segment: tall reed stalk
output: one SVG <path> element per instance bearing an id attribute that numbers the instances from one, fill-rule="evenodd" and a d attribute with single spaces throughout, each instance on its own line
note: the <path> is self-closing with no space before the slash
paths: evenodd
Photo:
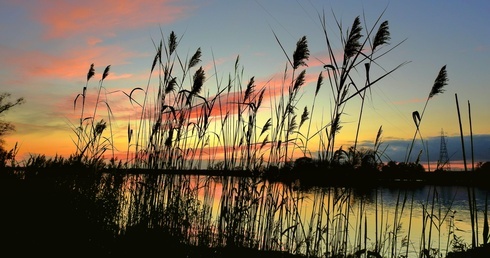
<path id="1" fill-rule="evenodd" d="M 414 121 L 416 128 L 412 141 L 410 145 L 408 153 L 406 157 L 405 163 L 408 163 L 410 160 L 411 153 L 413 149 L 415 141 L 417 134 L 419 134 L 422 141 L 422 145 L 426 148 L 426 152 L 428 165 L 428 169 L 430 172 L 430 163 L 428 149 L 424 144 L 422 136 L 420 130 L 420 125 L 422 120 L 429 101 L 431 99 L 435 96 L 444 92 L 445 91 L 444 86 L 446 86 L 448 82 L 446 67 L 445 64 L 439 71 L 437 76 L 426 100 L 423 108 L 421 113 L 414 111 L 413 114 Z"/>
<path id="2" fill-rule="evenodd" d="M 84 113 L 86 108 L 87 89 L 89 80 L 93 77 L 95 73 L 94 64 L 91 64 L 87 76 L 86 84 L 83 88 L 82 93 L 77 95 L 74 101 L 74 109 L 76 107 L 79 96 L 82 98 L 82 103 L 80 115 L 79 124 L 76 126 L 72 124 L 74 132 L 77 138 L 76 144 L 76 158 L 79 163 L 84 162 L 87 164 L 93 165 L 96 167 L 102 163 L 104 158 L 104 154 L 109 148 L 112 152 L 112 160 L 114 160 L 114 141 L 112 129 L 112 119 L 113 115 L 107 97 L 107 92 L 103 84 L 104 80 L 109 75 L 110 65 L 106 67 L 98 84 L 96 99 L 94 104 L 92 117 L 84 117 Z M 97 116 L 98 106 L 100 102 L 105 104 L 107 111 L 107 120 L 109 120 L 110 136 L 104 136 L 103 134 L 108 125 L 107 122 L 102 119 L 98 120 Z M 101 98 L 102 90 L 104 90 L 104 98 L 102 101 Z"/>
<path id="3" fill-rule="evenodd" d="M 471 114 L 471 106 L 469 100 L 468 102 L 468 112 L 469 122 L 470 140 L 470 144 L 471 162 L 471 171 L 473 171 L 475 170 L 474 163 L 474 149 L 473 138 L 473 134 Z"/>
<path id="4" fill-rule="evenodd" d="M 369 55 L 368 62 L 364 63 L 366 74 L 366 79 L 364 86 L 370 85 L 370 68 L 373 62 L 373 56 L 376 50 L 383 45 L 389 44 L 390 36 L 388 21 L 383 21 L 380 25 L 375 35 L 373 41 L 369 40 L 369 44 L 371 45 L 371 51 Z M 355 153 L 357 151 L 357 147 L 359 134 L 364 106 L 367 91 L 366 90 L 360 93 L 361 103 L 358 120 L 353 149 Z M 381 14 L 375 24 L 372 28 L 374 28 L 378 22 L 382 15 Z M 373 32 L 367 31 L 367 35 L 369 35 Z"/>
<path id="5" fill-rule="evenodd" d="M 468 200 L 471 222 L 472 244 L 471 243 L 472 248 L 478 247 L 478 218 L 477 213 L 478 215 L 478 210 L 476 205 L 475 188 L 467 185 Z M 460 135 L 462 148 L 462 152 L 464 167 L 464 172 L 468 172 L 465 147 L 463 130 L 462 126 L 461 117 L 458 99 L 456 92 L 455 94 L 455 98 L 458 117 L 460 131 Z M 470 125 L 471 129 L 471 116 L 470 107 L 468 102 Z M 473 172 L 473 165 L 472 170 Z"/>
<path id="6" fill-rule="evenodd" d="M 325 129 L 326 148 L 322 150 L 323 155 L 328 161 L 332 161 L 334 157 L 335 139 L 337 135 L 342 127 L 342 122 L 341 118 L 348 101 L 356 96 L 360 96 L 362 102 L 365 97 L 365 91 L 385 77 L 407 63 L 402 63 L 393 69 L 386 72 L 377 78 L 373 79 L 369 77 L 371 63 L 378 64 L 376 60 L 391 50 L 389 50 L 379 55 L 376 51 L 379 46 L 387 43 L 389 39 L 388 22 L 383 22 L 374 38 L 374 42 L 370 53 L 365 53 L 364 47 L 371 42 L 370 37 L 374 30 L 382 15 L 379 16 L 373 28 L 369 29 L 365 38 L 361 33 L 363 29 L 359 15 L 355 18 L 351 28 L 344 33 L 340 22 L 336 20 L 336 24 L 340 32 L 343 49 L 343 56 L 342 60 L 337 60 L 334 47 L 330 34 L 327 29 L 325 14 L 319 15 L 323 31 L 327 46 L 328 60 L 324 66 L 327 72 L 327 76 L 333 95 L 333 106 L 331 112 L 330 121 Z M 366 79 L 362 88 L 351 75 L 352 71 L 358 70 L 358 66 L 366 62 Z M 360 127 L 360 120 L 358 123 L 358 131 Z M 362 117 L 362 113 L 360 113 L 360 118 Z M 361 110 L 364 108 L 362 104 Z M 355 143 L 356 148 L 358 143 Z M 354 93 L 348 94 L 353 91 Z"/>
<path id="7" fill-rule="evenodd" d="M 280 94 L 279 103 L 275 106 L 276 114 L 276 125 L 274 129 L 272 141 L 273 143 L 270 150 L 270 165 L 279 165 L 281 161 L 284 164 L 288 163 L 292 157 L 293 153 L 289 154 L 289 147 L 294 140 L 291 137 L 298 127 L 296 120 L 295 107 L 297 104 L 299 91 L 305 82 L 306 70 L 298 71 L 301 66 L 307 66 L 306 61 L 309 59 L 310 53 L 306 36 L 301 37 L 296 43 L 296 49 L 294 50 L 292 58 L 289 57 L 282 44 L 275 33 L 274 34 L 275 38 L 285 55 L 288 61 L 284 71 L 283 83 Z M 289 68 L 292 69 L 290 78 L 288 78 Z M 297 76 L 295 74 L 299 72 Z"/>

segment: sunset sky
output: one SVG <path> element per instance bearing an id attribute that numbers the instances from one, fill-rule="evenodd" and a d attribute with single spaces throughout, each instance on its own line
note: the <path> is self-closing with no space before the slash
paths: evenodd
<path id="1" fill-rule="evenodd" d="M 389 1 L 385 0 L 367 1 L 358 0 L 338 1 L 279 1 L 275 0 L 235 1 L 215 0 L 201 1 L 143 0 L 91 1 L 26 1 L 0 0 L 0 92 L 12 93 L 12 99 L 24 96 L 26 103 L 3 114 L 2 119 L 12 122 L 17 130 L 6 137 L 6 150 L 19 143 L 18 160 L 39 154 L 68 156 L 75 152 L 73 127 L 80 115 L 79 106 L 74 109 L 74 100 L 85 85 L 90 64 L 94 63 L 95 75 L 88 85 L 88 91 L 95 92 L 105 67 L 110 66 L 110 73 L 103 83 L 106 90 L 116 92 L 110 95 L 111 108 L 114 115 L 115 135 L 121 139 L 120 150 L 125 151 L 124 143 L 129 109 L 133 108 L 122 92 L 130 92 L 134 88 L 147 86 L 157 43 L 174 31 L 179 39 L 178 54 L 184 58 L 192 55 L 200 47 L 202 51 L 201 64 L 207 76 L 204 93 L 212 95 L 217 81 L 227 81 L 238 55 L 243 72 L 243 85 L 253 76 L 258 88 L 279 87 L 288 61 L 274 34 L 288 55 L 292 56 L 296 43 L 302 36 L 306 36 L 311 54 L 306 66 L 307 82 L 302 89 L 301 102 L 297 104 L 299 116 L 305 105 L 311 105 L 318 75 L 328 62 L 326 44 L 319 17 L 324 12 L 331 38 L 342 52 L 336 19 L 341 22 L 344 33 L 351 26 L 356 16 L 360 16 L 364 30 L 371 28 L 381 14 L 381 21 L 388 20 L 391 39 L 383 50 L 394 48 L 378 60 L 377 74 L 391 70 L 404 62 L 408 62 L 372 87 L 364 109 L 360 138 L 367 146 L 372 145 L 379 127 L 383 128 L 383 146 L 392 160 L 402 161 L 415 132 L 412 111 L 421 112 L 439 70 L 446 64 L 448 80 L 443 92 L 430 99 L 420 127 L 424 139 L 429 143 L 431 156 L 435 161 L 439 155 L 441 129 L 447 137 L 448 156 L 453 160 L 461 160 L 461 142 L 455 98 L 457 93 L 460 108 L 464 134 L 469 135 L 468 103 L 470 103 L 475 156 L 475 161 L 490 161 L 490 74 L 488 66 L 490 59 L 489 1 Z M 360 104 L 355 98 L 346 108 L 342 126 L 336 145 L 350 147 L 354 139 Z M 317 101 L 321 102 L 312 116 L 313 128 L 318 129 L 330 115 L 331 95 L 330 86 L 325 82 Z M 270 117 L 270 105 L 260 114 L 263 118 Z M 469 156 L 470 141 L 466 139 L 466 148 Z"/>

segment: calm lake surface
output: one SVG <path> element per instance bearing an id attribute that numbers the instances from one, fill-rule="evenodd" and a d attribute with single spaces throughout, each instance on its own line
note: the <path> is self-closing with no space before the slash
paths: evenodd
<path id="1" fill-rule="evenodd" d="M 121 194 L 119 221 L 123 229 L 141 222 L 146 214 L 152 218 L 148 223 L 169 225 L 170 219 L 179 233 L 185 235 L 191 244 L 201 244 L 204 239 L 209 246 L 228 243 L 262 249 L 284 250 L 294 253 L 318 255 L 341 253 L 354 253 L 360 250 L 373 250 L 385 257 L 419 257 L 423 251 L 442 258 L 455 247 L 471 247 L 473 232 L 478 244 L 482 244 L 488 189 L 459 186 L 435 186 L 429 185 L 355 188 L 345 187 L 323 187 L 303 189 L 297 185 L 289 186 L 257 179 L 234 177 L 167 175 L 148 176 L 144 175 L 130 175 L 125 178 L 123 195 Z"/>

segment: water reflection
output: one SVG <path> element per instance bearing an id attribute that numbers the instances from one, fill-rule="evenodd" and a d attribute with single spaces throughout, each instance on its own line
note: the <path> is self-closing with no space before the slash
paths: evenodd
<path id="1" fill-rule="evenodd" d="M 462 247 L 471 245 L 474 232 L 477 244 L 483 243 L 484 213 L 488 207 L 486 200 L 488 192 L 484 189 L 453 186 L 381 187 L 361 188 L 329 187 L 302 189 L 297 186 L 239 177 L 220 177 L 173 175 L 131 175 L 126 177 L 123 191 L 121 195 L 119 220 L 121 232 L 136 227 L 161 228 L 187 244 L 210 246 L 235 246 L 256 248 L 266 250 L 278 250 L 317 256 L 327 256 L 369 253 L 389 257 L 419 257 L 421 253 L 437 256 L 444 256 L 456 246 Z M 470 213 L 470 204 L 474 205 L 476 213 Z"/>

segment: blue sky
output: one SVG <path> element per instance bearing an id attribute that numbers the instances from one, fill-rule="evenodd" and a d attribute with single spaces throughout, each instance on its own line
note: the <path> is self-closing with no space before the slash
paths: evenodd
<path id="1" fill-rule="evenodd" d="M 379 59 L 379 68 L 374 74 L 383 74 L 382 69 L 390 70 L 403 63 L 407 63 L 372 87 L 362 119 L 361 141 L 373 142 L 379 127 L 383 127 L 383 142 L 388 146 L 401 146 L 390 150 L 393 158 L 399 162 L 414 134 L 413 111 L 421 111 L 440 68 L 446 64 L 449 82 L 444 91 L 430 100 L 420 128 L 424 138 L 431 139 L 434 151 L 433 157 L 437 157 L 441 130 L 451 139 L 458 139 L 460 135 L 455 100 L 457 94 L 461 110 L 464 134 L 469 135 L 468 103 L 471 104 L 473 134 L 478 136 L 478 143 L 487 142 L 490 127 L 489 100 L 490 94 L 488 64 L 490 60 L 490 34 L 488 29 L 490 1 L 353 1 L 156 1 L 11 1 L 1 0 L 0 5 L 0 84 L 3 92 L 10 92 L 14 98 L 25 97 L 26 103 L 5 114 L 2 118 L 12 122 L 18 129 L 6 138 L 6 147 L 11 148 L 16 142 L 20 146 L 19 155 L 25 157 L 33 154 L 60 155 L 67 156 L 75 150 L 71 125 L 79 114 L 73 107 L 73 101 L 85 84 L 87 71 L 91 63 L 95 64 L 97 81 L 106 66 L 111 65 L 110 74 L 104 84 L 108 89 L 129 91 L 134 88 L 147 86 L 156 44 L 173 30 L 181 40 L 178 50 L 182 57 L 191 56 L 199 46 L 202 50 L 202 64 L 208 76 L 208 82 L 226 80 L 234 68 L 235 60 L 239 56 L 244 82 L 254 75 L 259 87 L 271 87 L 282 78 L 287 59 L 273 34 L 278 38 L 287 54 L 291 55 L 299 38 L 306 35 L 311 55 L 305 68 L 310 79 L 303 89 L 300 107 L 311 103 L 315 87 L 314 80 L 322 70 L 327 56 L 325 40 L 319 17 L 324 12 L 331 37 L 340 50 L 340 33 L 335 20 L 339 21 L 344 31 L 348 30 L 356 16 L 360 16 L 364 28 L 371 28 L 378 17 L 389 22 L 390 44 L 382 47 L 386 50 L 395 47 Z M 352 144 L 360 102 L 354 99 L 345 110 L 343 129 L 338 138 L 337 145 L 348 146 Z M 127 118 L 122 115 L 128 107 L 121 96 L 114 94 L 112 106 L 121 130 L 125 130 Z M 331 96 L 326 85 L 319 95 L 324 105 L 311 120 L 321 121 L 321 114 L 328 118 Z M 476 150 L 480 161 L 490 160 L 489 146 L 481 143 Z M 94 80 L 88 87 L 93 91 L 98 87 Z M 263 117 L 271 116 L 265 111 Z"/>

